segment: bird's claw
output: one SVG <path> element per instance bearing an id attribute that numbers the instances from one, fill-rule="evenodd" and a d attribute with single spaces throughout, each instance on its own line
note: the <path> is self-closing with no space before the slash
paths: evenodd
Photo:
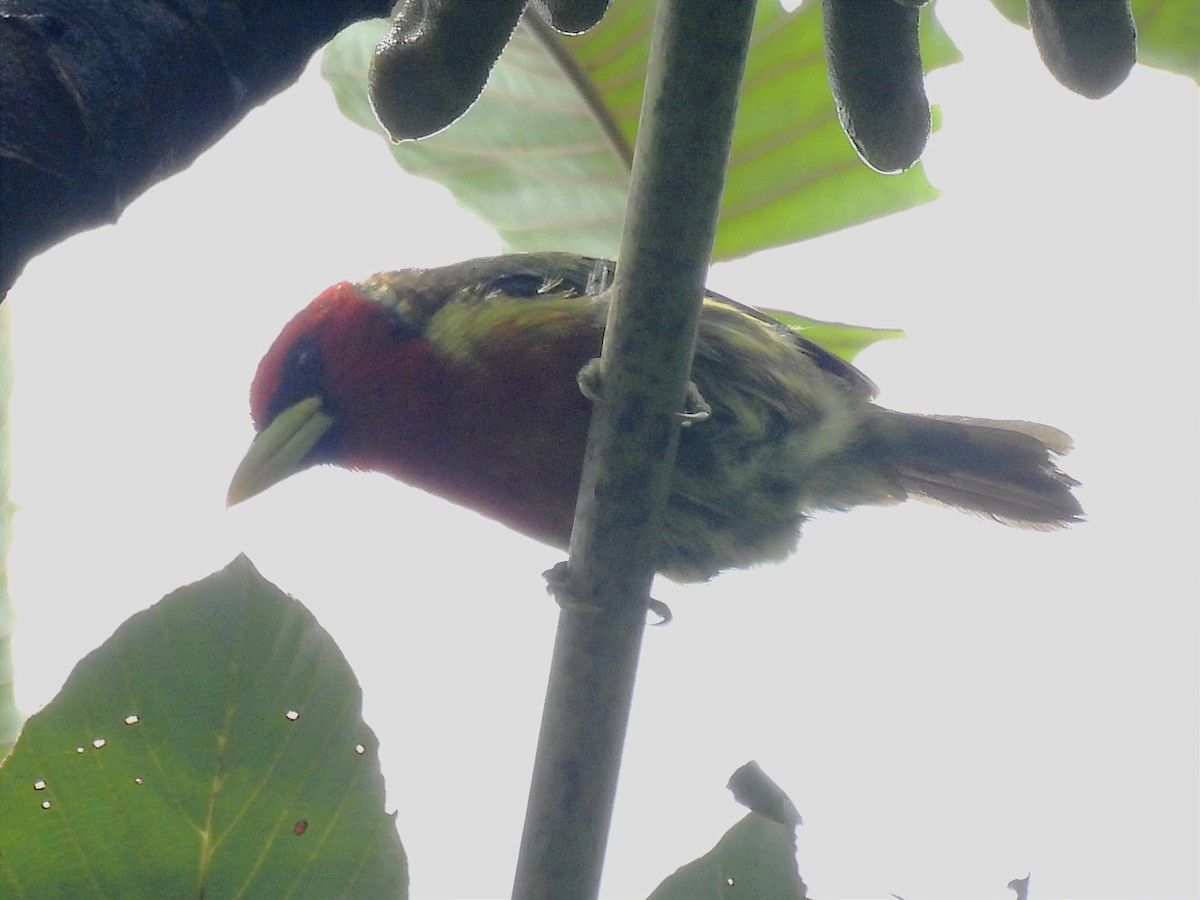
<path id="1" fill-rule="evenodd" d="M 712 412 L 712 408 L 702 395 L 694 382 L 689 381 L 687 387 L 684 403 L 684 410 L 678 413 L 681 425 L 685 427 L 700 423 L 710 419 Z"/>
<path id="2" fill-rule="evenodd" d="M 694 382 L 689 381 L 682 411 L 676 413 L 682 426 L 689 426 L 703 422 L 711 417 L 712 409 L 700 392 Z M 577 383 L 582 394 L 593 404 L 598 403 L 603 398 L 603 376 L 600 358 L 594 358 L 584 365 L 577 375 Z"/>
<path id="3" fill-rule="evenodd" d="M 599 604 L 581 600 L 571 587 L 571 580 L 567 561 L 562 561 L 543 573 L 547 586 L 547 591 L 561 608 L 572 608 L 594 613 L 602 611 L 603 607 Z M 659 621 L 651 623 L 655 626 L 667 625 L 674 616 L 668 605 L 649 597 L 647 605 L 647 610 L 659 616 Z"/>
<path id="4" fill-rule="evenodd" d="M 594 404 L 599 402 L 603 395 L 603 381 L 601 361 L 599 358 L 593 358 L 581 368 L 577 376 L 577 383 L 581 392 L 588 400 Z"/>
<path id="5" fill-rule="evenodd" d="M 648 600 L 647 609 L 660 617 L 658 621 L 650 624 L 655 627 L 664 626 L 670 623 L 673 619 L 673 615 L 672 611 L 668 605 L 651 597 Z"/>

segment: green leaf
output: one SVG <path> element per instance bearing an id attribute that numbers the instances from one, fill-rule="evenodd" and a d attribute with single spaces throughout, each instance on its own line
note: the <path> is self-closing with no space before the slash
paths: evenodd
<path id="1" fill-rule="evenodd" d="M 1189 0 L 1132 0 L 1131 8 L 1137 29 L 1137 50 L 1139 63 L 1189 77 L 1200 84 L 1200 3 Z M 1028 28 L 1028 14 L 1026 0 L 992 0 L 993 4 L 1008 21 Z"/>
<path id="2" fill-rule="evenodd" d="M 732 900 L 736 899 L 807 900 L 807 888 L 797 872 L 795 828 L 802 820 L 792 801 L 754 760 L 734 771 L 728 785 L 736 800 L 753 810 L 726 833 L 710 852 L 681 868 L 662 882 L 650 896 L 650 900 Z"/>
<path id="3" fill-rule="evenodd" d="M 740 804 L 783 825 L 794 828 L 802 824 L 802 819 L 792 800 L 774 780 L 770 778 L 754 759 L 735 770 L 726 786 Z"/>
<path id="4" fill-rule="evenodd" d="M 791 312 L 774 309 L 761 310 L 794 331 L 848 362 L 852 362 L 861 351 L 872 344 L 882 340 L 904 338 L 903 330 L 857 326 L 808 318 Z"/>
<path id="5" fill-rule="evenodd" d="M 732 900 L 736 898 L 771 898 L 775 900 L 806 900 L 806 888 L 797 870 L 795 834 L 793 829 L 752 811 L 731 828 L 710 852 L 681 868 L 662 882 L 650 896 L 650 900 Z"/>
<path id="6" fill-rule="evenodd" d="M 0 769 L 0 895 L 7 897 L 361 896 L 406 897 L 407 867 L 393 819 L 383 811 L 383 785 L 374 733 L 361 720 L 361 692 L 340 650 L 307 610 L 264 580 L 243 556 L 220 572 L 179 590 L 125 622 L 108 641 L 78 664 L 58 697 L 28 721 L 11 756 Z"/>
<path id="7" fill-rule="evenodd" d="M 479 101 L 457 122 L 431 138 L 391 146 L 393 155 L 406 171 L 447 185 L 460 203 L 497 229 L 509 251 L 566 250 L 608 258 L 617 254 L 652 28 L 655 0 L 615 0 L 599 24 L 581 36 L 562 37 L 527 15 L 501 56 Z M 715 259 L 727 258 L 833 231 L 936 198 L 919 165 L 898 176 L 881 176 L 862 164 L 840 127 L 826 78 L 819 3 L 809 3 L 787 14 L 776 0 L 759 1 L 715 247 Z M 387 31 L 386 21 L 361 22 L 340 34 L 326 49 L 322 69 L 343 112 L 356 123 L 382 134 L 366 97 L 366 76 L 376 43 Z M 922 14 L 922 53 L 927 71 L 961 58 L 928 9 Z"/>

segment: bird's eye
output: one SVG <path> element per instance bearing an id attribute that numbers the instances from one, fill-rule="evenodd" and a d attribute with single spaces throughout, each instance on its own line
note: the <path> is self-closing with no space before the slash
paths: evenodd
<path id="1" fill-rule="evenodd" d="M 324 364 L 318 343 L 314 335 L 306 334 L 299 337 L 286 352 L 280 371 L 280 379 L 268 410 L 268 420 L 272 419 L 286 408 L 306 397 L 323 394 Z"/>
<path id="2" fill-rule="evenodd" d="M 320 350 L 313 335 L 302 335 L 291 347 L 284 361 L 283 372 L 283 381 L 300 388 L 305 394 L 318 392 L 323 374 L 323 366 Z"/>

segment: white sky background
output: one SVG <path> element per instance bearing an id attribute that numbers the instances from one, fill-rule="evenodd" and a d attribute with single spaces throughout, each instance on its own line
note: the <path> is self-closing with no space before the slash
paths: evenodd
<path id="1" fill-rule="evenodd" d="M 1186 898 L 1200 894 L 1197 515 L 1200 100 L 1188 80 L 1141 69 L 1109 100 L 1088 103 L 1056 85 L 1037 63 L 1032 39 L 982 4 L 945 4 L 943 20 L 969 60 L 928 80 L 946 122 L 925 157 L 941 201 L 847 232 L 716 268 L 711 284 L 738 299 L 856 323 L 904 327 L 911 337 L 869 350 L 859 361 L 896 409 L 1042 420 L 1072 433 L 1078 448 L 1063 466 L 1080 480 L 1089 523 L 1060 534 L 1017 531 L 920 504 L 825 515 L 810 524 L 793 560 L 692 587 L 657 586 L 677 620 L 647 634 L 606 875 L 605 897 L 644 897 L 665 874 L 708 848 L 742 814 L 723 787 L 735 767 L 754 757 L 793 797 L 806 821 L 799 835 L 801 874 L 818 897 L 1012 898 L 1005 883 L 1032 871 L 1033 898 Z M 362 682 L 418 898 L 503 897 L 509 892 L 556 616 L 539 575 L 561 555 L 383 477 L 323 469 L 299 476 L 228 513 L 222 503 L 230 474 L 252 436 L 245 395 L 256 363 L 284 321 L 330 283 L 383 269 L 443 263 L 499 251 L 498 241 L 436 186 L 402 175 L 380 141 L 341 119 L 314 66 L 298 85 L 260 109 L 188 170 L 149 191 L 113 226 L 73 238 L 32 263 L 11 294 L 17 361 L 15 497 L 21 505 L 11 561 L 19 703 L 31 711 L 51 698 L 75 662 L 134 612 L 246 551 L 265 575 L 305 602 L 338 640 Z"/>

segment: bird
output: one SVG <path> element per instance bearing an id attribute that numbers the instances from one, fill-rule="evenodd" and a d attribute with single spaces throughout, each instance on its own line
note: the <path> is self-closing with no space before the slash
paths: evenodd
<path id="1" fill-rule="evenodd" d="M 569 542 L 591 413 L 580 375 L 600 354 L 616 263 L 561 251 L 491 256 L 441 267 L 384 272 L 329 287 L 285 325 L 259 364 L 249 392 L 255 439 L 233 475 L 227 500 L 237 504 L 295 473 L 322 464 L 383 473 L 482 514 L 534 539 L 565 550 Z M 815 512 L 920 498 L 1013 525 L 1049 531 L 1081 521 L 1084 513 L 1072 490 L 1079 483 L 1058 468 L 1056 459 L 1073 449 L 1069 435 L 1035 422 L 904 413 L 875 404 L 876 386 L 856 367 L 764 312 L 706 290 L 700 314 L 689 392 L 705 407 L 699 421 L 682 429 L 656 556 L 656 572 L 681 583 L 706 581 L 725 570 L 781 561 L 796 550 L 803 524 Z"/>

